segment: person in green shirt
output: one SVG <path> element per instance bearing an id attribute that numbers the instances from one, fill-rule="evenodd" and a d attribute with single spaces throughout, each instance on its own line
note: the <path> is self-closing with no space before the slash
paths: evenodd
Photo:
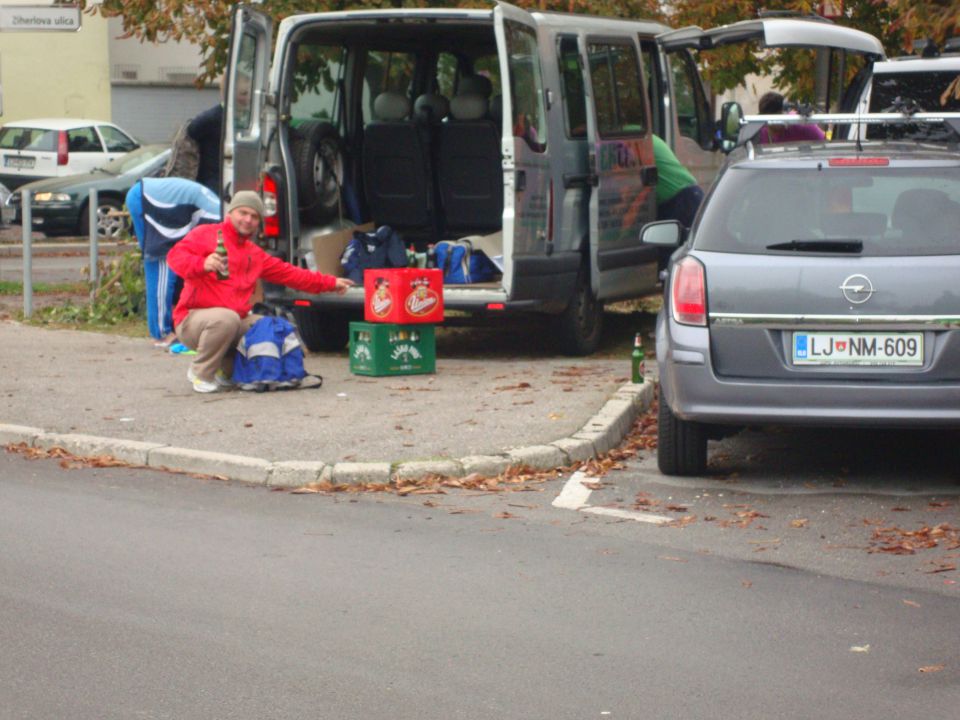
<path id="1" fill-rule="evenodd" d="M 654 134 L 652 137 L 655 161 L 658 172 L 658 179 L 656 187 L 657 220 L 678 220 L 686 229 L 691 227 L 704 196 L 703 191 L 692 174 L 683 166 L 670 148 L 661 138 Z M 665 269 L 670 254 L 669 249 L 660 259 L 660 269 Z"/>
<path id="2" fill-rule="evenodd" d="M 656 186 L 657 220 L 673 219 L 678 220 L 686 229 L 691 226 L 704 195 L 694 176 L 682 165 L 668 145 L 659 137 L 653 134 L 653 145 L 655 161 L 658 172 L 658 181 Z"/>

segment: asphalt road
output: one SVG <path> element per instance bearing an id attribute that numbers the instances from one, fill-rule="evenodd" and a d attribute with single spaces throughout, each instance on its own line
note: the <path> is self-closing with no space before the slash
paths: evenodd
<path id="1" fill-rule="evenodd" d="M 730 557 L 671 547 L 666 539 L 689 530 L 634 523 L 550 507 L 563 483 L 549 483 L 541 492 L 407 497 L 295 495 L 185 477 L 121 469 L 61 469 L 55 462 L 4 454 L 0 467 L 0 719 L 225 718 L 334 718 L 341 720 L 588 718 L 953 718 L 960 700 L 956 597 Z"/>

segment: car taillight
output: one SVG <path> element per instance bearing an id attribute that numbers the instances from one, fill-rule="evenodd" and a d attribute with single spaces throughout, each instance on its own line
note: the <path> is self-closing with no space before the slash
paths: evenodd
<path id="1" fill-rule="evenodd" d="M 68 161 L 68 144 L 67 133 L 64 131 L 59 131 L 58 135 L 57 156 L 57 165 L 60 166 L 67 165 Z"/>
<path id="2" fill-rule="evenodd" d="M 280 222 L 278 210 L 277 185 L 273 177 L 266 173 L 263 178 L 262 191 L 262 197 L 264 204 L 265 213 L 264 222 L 264 232 L 265 236 L 275 238 L 280 236 Z"/>
<path id="3" fill-rule="evenodd" d="M 688 325 L 706 326 L 706 298 L 704 268 L 700 262 L 688 255 L 676 264 L 673 272 L 671 288 L 671 301 L 673 317 L 676 322 Z"/>

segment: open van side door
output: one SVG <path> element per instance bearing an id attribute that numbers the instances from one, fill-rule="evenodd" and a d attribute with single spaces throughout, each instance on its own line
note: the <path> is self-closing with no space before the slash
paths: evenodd
<path id="1" fill-rule="evenodd" d="M 552 251 L 550 177 L 550 148 L 547 143 L 547 123 L 546 101 L 536 21 L 531 14 L 512 5 L 500 2 L 496 6 L 493 13 L 501 70 L 502 100 L 501 152 L 504 172 L 503 251 L 504 263 L 502 284 L 513 301 L 542 297 L 544 283 L 550 284 L 543 276 L 546 266 L 543 261 Z"/>
<path id="2" fill-rule="evenodd" d="M 234 12 L 232 24 L 228 66 L 225 75 L 224 97 L 225 101 L 222 153 L 223 164 L 222 193 L 228 197 L 239 190 L 260 190 L 263 155 L 268 136 L 264 121 L 273 22 L 270 17 L 246 5 L 238 5 Z"/>
<path id="3" fill-rule="evenodd" d="M 639 48 L 635 39 L 629 35 L 593 36 L 582 33 L 579 38 L 587 100 L 587 127 L 590 181 L 593 186 L 589 207 L 591 283 L 601 301 L 637 296 L 654 289 L 657 282 L 657 248 L 639 243 L 640 230 L 645 223 L 656 219 L 655 187 L 658 179 L 652 144 L 652 122 L 647 103 L 645 74 L 642 70 Z"/>

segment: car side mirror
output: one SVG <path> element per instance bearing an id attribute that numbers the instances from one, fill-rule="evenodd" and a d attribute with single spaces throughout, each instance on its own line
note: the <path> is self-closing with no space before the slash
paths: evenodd
<path id="1" fill-rule="evenodd" d="M 741 123 L 744 116 L 742 108 L 738 102 L 727 102 L 722 105 L 720 123 L 720 134 L 721 146 L 725 151 L 730 152 L 725 148 L 735 146 L 739 135 Z"/>
<path id="2" fill-rule="evenodd" d="M 654 246 L 674 248 L 680 245 L 683 234 L 681 226 L 679 222 L 675 220 L 664 220 L 645 224 L 642 228 L 640 234 L 640 241 L 645 244 Z"/>

